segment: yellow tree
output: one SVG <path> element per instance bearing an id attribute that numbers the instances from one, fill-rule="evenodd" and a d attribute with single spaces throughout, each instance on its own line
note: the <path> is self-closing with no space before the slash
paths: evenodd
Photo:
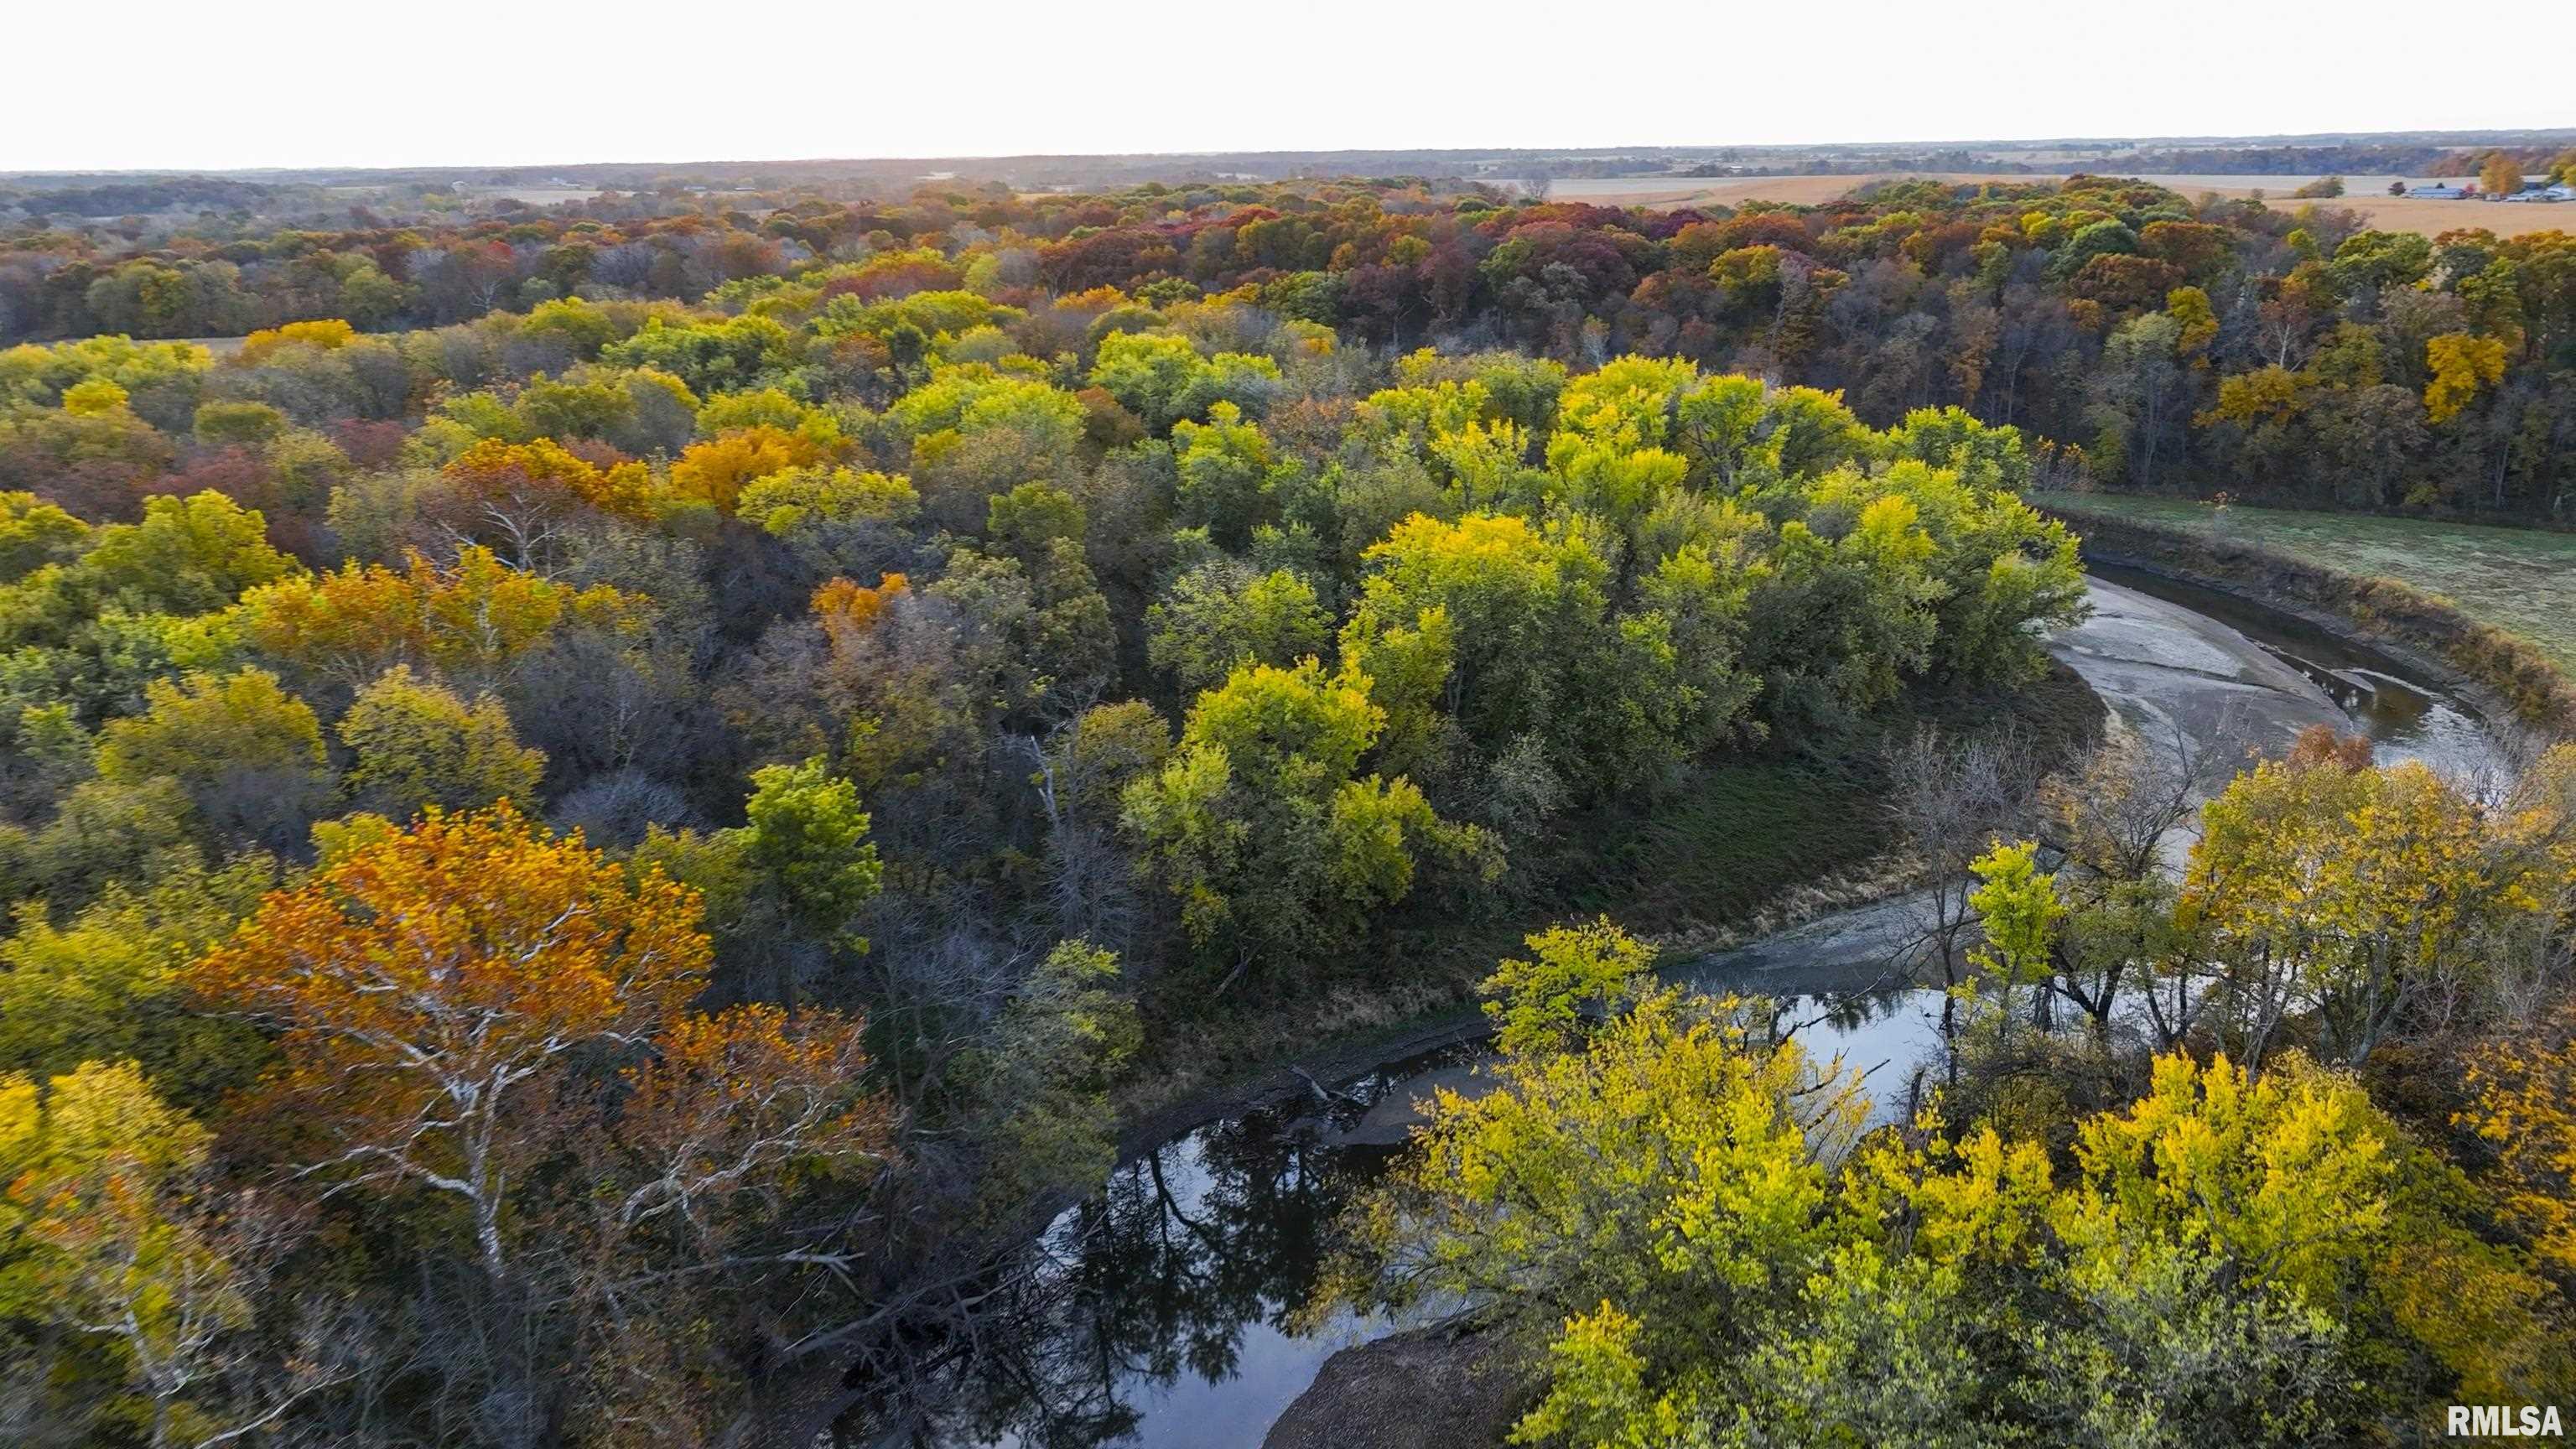
<path id="1" fill-rule="evenodd" d="M 2493 1175 L 2503 1208 L 2530 1232 L 2537 1257 L 2559 1273 L 2576 1275 L 2576 1005 L 2565 1005 L 2528 1032 L 2493 1041 L 2471 1056 L 2466 1072 L 2472 1103 L 2457 1118 L 2491 1145 L 2497 1159 Z"/>
<path id="2" fill-rule="evenodd" d="M 2429 422 L 2449 422 L 2473 401 L 2481 384 L 2492 385 L 2501 381 L 2505 362 L 2505 344 L 2501 339 L 2456 333 L 2433 337 L 2427 343 L 2427 361 L 2430 377 L 2423 395 Z"/>
<path id="3" fill-rule="evenodd" d="M 357 334 L 349 322 L 339 319 L 322 319 L 286 323 L 277 328 L 255 330 L 246 337 L 238 354 L 239 360 L 246 365 L 258 365 L 279 349 L 293 345 L 300 345 L 324 351 L 338 350 L 355 340 Z"/>
<path id="4" fill-rule="evenodd" d="M 1711 1406 L 1733 1359 L 1794 1305 L 1846 1232 L 1831 1210 L 1830 1157 L 1848 1146 L 1867 1112 L 1857 1082 L 1790 1043 L 1766 1044 L 1757 1005 L 1664 991 L 1648 995 L 1573 1050 L 1506 1057 L 1493 1066 L 1494 1089 L 1474 1098 L 1441 1089 L 1420 1139 L 1421 1153 L 1361 1223 L 1360 1277 L 1339 1280 L 1339 1292 L 1403 1303 L 1429 1296 L 1459 1300 L 1505 1331 L 1549 1346 L 1549 1392 L 1521 1423 L 1519 1437 L 1608 1444 L 1674 1442 L 1656 1432 L 1622 1439 L 1628 1426 L 1672 1428 Z"/>
<path id="5" fill-rule="evenodd" d="M 445 495 L 428 501 L 424 518 L 460 543 L 488 542 L 521 571 L 542 571 L 555 565 L 566 530 L 593 510 L 639 519 L 651 516 L 653 480 L 642 463 L 627 462 L 602 470 L 547 438 L 522 444 L 487 438 L 465 451 L 444 469 Z"/>
<path id="6" fill-rule="evenodd" d="M 651 600 L 602 584 L 579 588 L 511 568 L 482 546 L 467 546 L 452 568 L 442 568 L 414 553 L 403 572 L 353 561 L 335 573 L 286 579 L 245 593 L 240 610 L 244 637 L 264 653 L 356 687 L 397 663 L 415 663 L 466 675 L 489 676 L 549 639 L 559 627 L 578 624 L 637 634 L 649 616 Z"/>
<path id="7" fill-rule="evenodd" d="M 2479 175 L 2479 190 L 2489 196 L 2503 196 L 2513 194 L 2521 190 L 2523 183 L 2522 166 L 2513 157 L 2500 150 L 2491 152 L 2481 160 Z"/>
<path id="8" fill-rule="evenodd" d="M 1968 897 L 1968 904 L 1982 925 L 1985 941 L 1970 951 L 1969 960 L 1978 978 L 1993 988 L 2002 1037 L 2009 1039 L 2019 1012 L 2016 1003 L 2020 988 L 2045 983 L 2053 971 L 2056 926 L 2066 909 L 2056 896 L 2054 877 L 2035 869 L 2034 843 L 1998 844 L 1970 867 L 1981 883 Z"/>
<path id="9" fill-rule="evenodd" d="M 544 752 L 519 745 L 504 705 L 488 694 L 469 705 L 443 686 L 415 678 L 408 666 L 398 665 L 361 691 L 335 728 L 355 757 L 345 785 L 363 805 L 401 819 L 430 804 L 451 810 L 472 809 L 504 799 L 533 800 L 545 763 Z"/>
<path id="10" fill-rule="evenodd" d="M 1124 793 L 1124 826 L 1143 848 L 1140 869 L 1171 890 L 1193 942 L 1235 955 L 1227 984 L 1255 964 L 1301 961 L 1356 934 L 1369 911 L 1401 901 L 1411 892 L 1420 856 L 1476 866 L 1489 881 L 1500 872 L 1499 848 L 1488 832 L 1441 818 L 1409 779 L 1358 774 L 1358 764 L 1384 727 L 1385 713 L 1368 698 L 1369 678 L 1349 671 L 1328 677 L 1311 657 L 1292 669 L 1247 664 L 1197 698 L 1172 756 L 1160 771 L 1132 782 Z"/>
<path id="11" fill-rule="evenodd" d="M 184 789 L 222 845 L 247 839 L 277 850 L 295 845 L 331 790 L 332 779 L 317 720 L 304 701 L 281 688 L 274 674 L 247 668 L 226 676 L 195 672 L 181 681 L 155 680 L 146 685 L 147 711 L 104 727 L 96 760 L 100 777 L 106 783 L 133 786 L 166 777 Z"/>
<path id="12" fill-rule="evenodd" d="M 743 489 L 753 481 L 792 469 L 802 469 L 830 460 L 825 448 L 811 439 L 767 424 L 728 432 L 715 439 L 693 444 L 670 466 L 670 481 L 673 489 L 684 496 L 699 499 L 730 515 L 736 509 Z"/>
<path id="13" fill-rule="evenodd" d="M 2087 1397 L 2119 1399 L 2118 1413 L 2135 1414 L 2177 1392 L 2174 1376 L 2122 1365 L 2189 1367 L 2192 1299 L 2222 1293 L 2251 1299 L 2248 1327 L 2273 1314 L 2268 1332 L 2299 1358 L 2301 1337 L 2321 1347 L 2386 1331 L 2377 1349 L 2424 1355 L 2458 1378 L 2460 1398 L 2549 1398 L 2569 1383 L 2569 1344 L 2551 1319 L 2557 1295 L 2507 1255 L 2480 1240 L 2464 1225 L 2453 1170 L 2410 1142 L 2355 1081 L 2291 1054 L 2257 1077 L 2221 1055 L 2204 1066 L 2179 1053 L 2154 1061 L 2151 1091 L 2129 1108 L 2081 1123 L 2075 1150 L 2080 1180 L 2048 1205 L 2056 1252 L 2048 1270 L 2061 1288 L 2104 1312 L 2091 1344 L 2060 1366 L 2071 1378 L 2100 1385 Z M 2244 1384 L 2204 1384 L 2201 1393 L 2243 1398 Z M 2375 1327 L 2370 1302 L 2395 1331 Z M 2330 1395 L 2331 1379 L 2310 1391 Z"/>
<path id="14" fill-rule="evenodd" d="M 2526 868 L 2505 857 L 2477 806 L 2414 761 L 2383 770 L 2366 765 L 2366 750 L 2335 752 L 2330 739 L 2308 738 L 2289 756 L 2241 776 L 2205 808 L 2176 909 L 2176 923 L 2212 962 L 2246 1060 L 2258 1063 L 2282 1022 L 2295 1012 L 2314 1012 L 2338 1054 L 2356 1066 L 2437 986 L 2472 987 L 2491 972 L 2487 943 L 2531 909 Z"/>
<path id="15" fill-rule="evenodd" d="M 1655 955 L 1653 947 L 1630 936 L 1605 916 L 1591 923 L 1554 927 L 1524 937 L 1534 959 L 1505 958 L 1483 984 L 1486 1015 L 1499 1024 L 1498 1039 L 1504 1052 L 1517 1056 L 1561 1050 L 1575 1039 L 1577 1026 L 1586 1009 L 1613 1010 L 1643 992 Z"/>
<path id="16" fill-rule="evenodd" d="M 211 1134 L 157 1097 L 133 1063 L 90 1063 L 41 1084 L 21 1075 L 0 1075 L 0 1313 L 66 1330 L 117 1360 L 139 1405 L 87 1404 L 104 1433 L 114 1417 L 138 1420 L 154 1448 L 230 1441 L 276 1418 L 292 1400 L 275 1398 L 264 1413 L 237 1394 L 255 1352 L 244 1338 L 252 1323 L 251 1291 L 270 1244 L 240 1230 L 257 1217 L 255 1204 L 240 1205 L 228 1224 L 200 1196 Z"/>
<path id="17" fill-rule="evenodd" d="M 2202 353 L 2217 337 L 2221 325 L 2206 291 L 2195 285 L 2172 289 L 2167 295 L 2167 311 L 2179 325 L 2177 351 L 2186 356 Z"/>

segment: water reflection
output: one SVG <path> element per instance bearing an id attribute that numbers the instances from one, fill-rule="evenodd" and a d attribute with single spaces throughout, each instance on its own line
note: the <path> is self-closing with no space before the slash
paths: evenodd
<path id="1" fill-rule="evenodd" d="M 1292 1316 L 1311 1296 L 1342 1210 L 1396 1161 L 1412 1103 L 1438 1085 L 1473 1091 L 1476 1047 L 1390 1065 L 1325 1100 L 1315 1097 L 1209 1124 L 1120 1167 L 1100 1196 L 1062 1214 L 1032 1248 L 1039 1270 L 1009 1329 L 981 1346 L 966 1394 L 915 1443 L 940 1449 L 1222 1449 L 1255 1445 L 1333 1353 L 1402 1327 L 1383 1318 L 1342 1313 L 1299 1333 Z M 1902 988 L 1780 997 L 1778 1029 L 1794 1033 L 1816 1059 L 1868 1072 L 1874 1123 L 1902 1118 L 1914 1065 L 1928 1058 L 1939 1038 L 1940 992 Z M 1742 989 L 1747 983 L 1710 980 L 1701 989 Z"/>
<path id="2" fill-rule="evenodd" d="M 1458 1061 L 1451 1055 L 1396 1064 L 1337 1092 L 1208 1124 L 1119 1167 L 1100 1196 L 1060 1215 L 1030 1251 L 1038 1261 L 1032 1289 L 1005 1337 L 981 1347 L 966 1391 L 950 1414 L 915 1442 L 945 1449 L 1081 1449 L 1112 1444 L 1150 1449 L 1253 1445 L 1335 1350 L 1392 1332 L 1391 1322 L 1344 1314 L 1300 1334 L 1290 1319 L 1309 1297 L 1330 1246 L 1329 1232 L 1355 1192 L 1382 1176 L 1400 1147 L 1345 1140 L 1375 1106 Z"/>
<path id="3" fill-rule="evenodd" d="M 1937 989 L 1902 987 L 1814 996 L 1788 996 L 1777 999 L 1778 1020 L 1792 1030 L 1811 1058 L 1822 1065 L 1839 1058 L 1844 1072 L 1862 1072 L 1871 1103 L 1868 1125 L 1907 1120 L 1913 1106 L 1916 1071 L 1934 1059 L 1941 1040 L 1940 1021 L 1945 994 Z"/>

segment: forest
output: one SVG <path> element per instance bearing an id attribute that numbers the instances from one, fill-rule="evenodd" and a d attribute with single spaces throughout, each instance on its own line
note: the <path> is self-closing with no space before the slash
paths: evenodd
<path id="1" fill-rule="evenodd" d="M 1891 187 L 1841 205 L 1708 216 L 1448 197 L 1399 181 L 840 201 L 576 202 L 517 220 L 178 239 L 130 254 L 90 231 L 30 234 L 0 256 L 0 312 L 28 341 L 0 359 L 0 1437 L 29 1446 L 810 1444 L 812 1406 L 859 1444 L 936 1419 L 1029 1281 L 1003 1266 L 1056 1206 L 1098 1191 L 1132 1105 L 1244 1018 L 1418 983 L 1425 939 L 1529 939 L 1488 980 L 1500 1090 L 1440 1102 L 1407 1169 L 1345 1222 L 1328 1297 L 1373 1306 L 1450 1302 L 1527 1359 L 1524 1443 L 2414 1443 L 2444 1402 L 2548 1401 L 2576 1374 L 2576 748 L 2531 739 L 2501 778 L 2460 782 L 2321 731 L 2228 779 L 2118 736 L 2035 760 L 2003 810 L 1964 740 L 1931 735 L 1843 834 L 1915 840 L 1956 911 L 1942 1074 L 1913 1112 L 1867 1131 L 1862 1086 L 1754 1001 L 1657 985 L 1653 943 L 1590 911 L 1617 838 L 1731 770 L 1860 756 L 1926 712 L 2006 720 L 2054 678 L 2042 636 L 2086 612 L 2077 538 L 2020 496 L 2036 486 L 2228 487 L 2354 506 L 2554 518 L 2576 477 L 2576 246 L 2563 234 L 2421 238 L 2087 177 L 2060 187 Z M 1118 1426 L 1045 1413 L 977 1428 L 1049 1445 L 1113 1441 Z"/>
<path id="2" fill-rule="evenodd" d="M 1865 423 L 1885 429 L 1916 408 L 1953 406 L 2051 442 L 2050 463 L 2102 487 L 2231 494 L 2308 505 L 2567 521 L 2576 410 L 2576 264 L 2563 231 L 2496 239 L 2465 206 L 2461 230 L 2436 238 L 2372 231 L 2331 204 L 2197 200 L 2141 183 L 2078 176 L 2063 185 L 1880 184 L 1816 208 L 1750 205 L 1734 215 L 1515 202 L 1492 192 L 1386 181 L 1137 188 L 1109 195 L 1014 194 L 995 185 L 852 203 L 842 191 L 626 194 L 475 219 L 450 195 L 405 220 L 356 230 L 265 229 L 246 211 L 154 238 L 110 222 L 49 231 L 26 224 L 0 248 L 0 338 L 227 338 L 297 320 L 342 319 L 361 330 L 437 330 L 562 299 L 707 302 L 738 318 L 802 317 L 819 289 L 851 309 L 912 290 L 968 290 L 1029 314 L 1002 322 L 1018 349 L 1050 359 L 1125 304 L 1231 297 L 1383 351 L 1515 349 L 1585 368 L 1632 353 L 1840 392 Z M 920 347 L 911 335 L 830 323 L 796 363 L 878 406 Z M 275 399 L 306 424 L 395 414 L 425 374 L 465 391 L 483 379 L 412 357 L 400 381 L 340 382 L 337 396 Z M 64 460 L 32 439 L 0 439 L 0 484 Z M 529 353 L 527 368 L 560 381 L 573 356 Z"/>

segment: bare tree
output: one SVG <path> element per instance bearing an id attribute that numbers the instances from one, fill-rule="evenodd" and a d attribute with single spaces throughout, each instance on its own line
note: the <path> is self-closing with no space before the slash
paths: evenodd
<path id="1" fill-rule="evenodd" d="M 2169 908 L 2183 844 L 2200 806 L 2225 778 L 2225 762 L 2217 751 L 2197 749 L 2179 724 L 2155 739 L 2118 726 L 2078 773 L 2050 780 L 2042 789 L 2041 836 L 2059 860 L 2058 886 L 2073 908 L 2073 927 L 2060 946 L 2050 989 L 2087 1017 L 2097 1042 L 2108 1043 L 2115 1008 L 2126 994 L 2143 988 L 2150 1020 L 2162 1047 L 2171 1048 L 2189 1030 L 2194 1014 L 2190 976 L 2178 969 Z"/>
<path id="2" fill-rule="evenodd" d="M 1977 885 L 1969 865 L 2003 836 L 2018 833 L 2037 781 L 2038 767 L 2028 742 L 2011 729 L 1958 738 L 1925 725 L 1887 753 L 1888 809 L 1915 859 L 1925 884 L 1910 898 L 1916 926 L 1900 953 L 1900 961 L 1930 983 L 1952 993 L 1965 979 L 1965 951 L 1977 919 L 1968 899 Z M 1944 1041 L 1955 1047 L 1960 1024 L 1954 999 L 1943 1006 Z"/>

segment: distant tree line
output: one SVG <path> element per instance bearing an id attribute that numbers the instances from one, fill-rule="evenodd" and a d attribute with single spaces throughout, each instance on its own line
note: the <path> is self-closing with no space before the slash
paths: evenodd
<path id="1" fill-rule="evenodd" d="M 95 238 L 36 234 L 0 258 L 0 322 L 22 335 L 233 336 L 299 319 L 345 318 L 360 330 L 451 326 L 556 301 L 686 301 L 749 317 L 801 307 L 816 288 L 864 301 L 922 280 L 971 291 L 1026 318 L 999 322 L 1017 347 L 1052 358 L 1067 342 L 1054 319 L 1094 311 L 1083 297 L 1112 289 L 1134 308 L 1219 296 L 1386 351 L 1512 347 L 1585 367 L 1630 352 L 1839 391 L 1864 422 L 1884 428 L 1915 408 L 1949 406 L 2039 435 L 2100 486 L 2208 491 L 2323 506 L 2430 509 L 2542 520 L 2567 517 L 2576 473 L 2576 252 L 2561 231 L 2499 239 L 2470 225 L 2437 238 L 2369 230 L 2351 211 L 2186 198 L 2152 186 L 2080 177 L 2061 186 L 1888 185 L 1828 206 L 1655 212 L 1566 203 L 1518 204 L 1398 182 L 1138 188 L 1106 197 L 924 190 L 899 203 L 787 198 L 653 215 L 660 203 L 602 199 L 613 220 L 549 214 L 455 226 L 276 235 L 120 256 Z"/>

